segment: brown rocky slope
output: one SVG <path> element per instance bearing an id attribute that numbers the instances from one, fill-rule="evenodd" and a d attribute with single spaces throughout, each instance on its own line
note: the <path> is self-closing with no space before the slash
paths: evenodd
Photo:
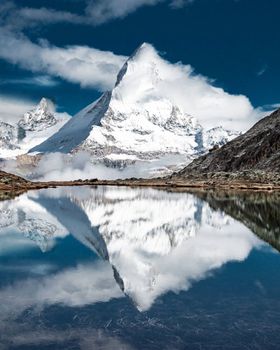
<path id="1" fill-rule="evenodd" d="M 27 186 L 29 186 L 30 182 L 27 180 L 23 179 L 23 178 L 16 175 L 5 172 L 0 170 L 0 189 L 4 189 L 19 188 L 23 188 Z"/>
<path id="2" fill-rule="evenodd" d="M 185 168 L 173 176 L 173 180 L 177 177 L 181 178 L 194 177 L 216 177 L 212 174 L 220 174 L 226 177 L 230 174 L 234 174 L 241 176 L 271 179 L 280 179 L 280 108 L 270 115 L 257 122 L 250 130 L 218 149 L 214 149 L 207 154 L 195 160 Z"/>

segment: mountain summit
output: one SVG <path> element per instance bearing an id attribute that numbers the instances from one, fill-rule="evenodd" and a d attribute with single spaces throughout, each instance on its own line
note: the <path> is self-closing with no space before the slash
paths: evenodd
<path id="1" fill-rule="evenodd" d="M 56 132 L 69 120 L 69 116 L 66 114 L 58 115 L 55 111 L 54 103 L 46 98 L 42 98 L 38 105 L 33 110 L 26 112 L 16 124 L 5 123 L 0 121 L 0 157 L 7 158 L 12 158 L 25 153 L 31 148 L 43 142 Z"/>
<path id="2" fill-rule="evenodd" d="M 75 116 L 54 135 L 41 144 L 31 149 L 30 152 L 48 153 L 55 152 L 69 153 L 80 151 L 88 151 L 93 158 L 101 160 L 112 165 L 126 164 L 140 160 L 150 161 L 168 156 L 180 155 L 184 158 L 183 162 L 189 161 L 198 154 L 205 152 L 211 147 L 214 139 L 216 143 L 223 144 L 238 135 L 220 128 L 216 136 L 208 134 L 194 117 L 184 112 L 168 98 L 166 87 L 166 62 L 162 60 L 151 44 L 143 43 L 126 62 L 118 74 L 114 88 L 110 91 L 106 92 L 95 102 L 89 105 Z M 210 136 L 211 145 L 207 144 Z"/>
<path id="3" fill-rule="evenodd" d="M 22 128 L 27 131 L 27 130 L 32 131 L 38 131 L 43 130 L 51 126 L 56 125 L 57 121 L 54 115 L 55 109 L 54 104 L 49 100 L 43 97 L 37 107 L 33 110 L 25 113 L 22 119 L 18 122 L 18 126 Z"/>

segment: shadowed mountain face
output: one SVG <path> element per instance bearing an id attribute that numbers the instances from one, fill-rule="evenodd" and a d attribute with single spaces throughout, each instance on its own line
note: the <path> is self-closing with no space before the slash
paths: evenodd
<path id="1" fill-rule="evenodd" d="M 267 242 L 279 251 L 280 251 L 280 212 L 279 208 L 280 200 L 280 193 L 247 193 L 231 194 L 219 192 L 202 192 L 197 194 L 201 198 L 207 202 L 213 210 L 222 210 L 223 212 L 247 226 L 251 230 L 259 237 L 263 240 Z"/>
<path id="2" fill-rule="evenodd" d="M 222 147 L 212 151 L 206 155 L 202 156 L 195 160 L 185 168 L 178 173 L 178 175 L 183 177 L 191 174 L 195 174 L 211 172 L 232 172 L 248 170 L 256 170 L 280 173 L 280 108 L 277 111 L 259 121 L 248 131 L 244 134 L 231 141 Z"/>

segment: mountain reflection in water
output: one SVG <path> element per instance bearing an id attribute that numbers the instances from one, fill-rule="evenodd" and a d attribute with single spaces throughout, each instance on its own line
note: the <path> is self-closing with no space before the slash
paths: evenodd
<path id="1" fill-rule="evenodd" d="M 209 192 L 187 193 L 175 193 L 151 189 L 97 187 L 93 188 L 85 187 L 78 188 L 73 187 L 33 191 L 11 200 L 0 202 L 0 258 L 3 262 L 1 269 L 2 282 L 0 292 L 0 334 L 4 328 L 9 330 L 4 338 L 5 345 L 9 332 L 13 334 L 15 325 L 25 315 L 35 311 L 40 314 L 51 307 L 60 307 L 74 309 L 120 301 L 126 296 L 136 310 L 147 313 L 157 301 L 172 292 L 177 294 L 188 291 L 201 281 L 213 279 L 226 264 L 236 262 L 240 264 L 246 260 L 252 251 L 260 251 L 267 248 L 267 242 L 279 251 L 280 246 L 279 237 L 280 214 L 278 209 L 280 201 L 278 194 L 242 194 Z M 115 338 L 106 337 L 114 346 L 127 348 Z M 21 323 L 22 331 L 26 332 L 26 322 Z M 85 253 L 76 256 L 81 248 Z M 177 324 L 176 315 L 170 315 Z M 37 244 L 42 253 L 38 253 Z"/>

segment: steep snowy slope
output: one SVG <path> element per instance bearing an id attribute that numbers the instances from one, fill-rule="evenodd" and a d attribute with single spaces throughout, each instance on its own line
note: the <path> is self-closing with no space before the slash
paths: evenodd
<path id="1" fill-rule="evenodd" d="M 14 126 L 7 123 L 0 122 L 0 157 L 7 158 L 15 157 L 21 154 L 27 153 L 29 149 L 41 143 L 55 133 L 69 120 L 69 116 L 66 114 L 56 114 L 52 102 L 44 98 L 43 97 L 36 108 L 24 114 L 24 116 Z"/>
<path id="2" fill-rule="evenodd" d="M 43 153 L 58 152 L 67 153 L 81 151 L 88 151 L 94 159 L 106 160 L 106 164 L 117 164 L 122 161 L 129 163 L 139 160 L 152 160 L 159 159 L 167 155 L 184 155 L 187 161 L 213 147 L 213 142 L 222 143 L 233 138 L 237 135 L 220 128 L 218 132 L 213 135 L 209 146 L 209 137 L 202 137 L 205 131 L 196 119 L 180 110 L 178 106 L 174 105 L 168 97 L 165 86 L 162 82 L 166 79 L 163 67 L 163 61 L 152 46 L 144 43 L 128 60 L 119 73 L 115 86 L 112 91 L 104 93 L 98 101 L 88 106 L 74 117 L 57 133 L 41 144 L 33 148 L 29 152 L 39 152 Z"/>

